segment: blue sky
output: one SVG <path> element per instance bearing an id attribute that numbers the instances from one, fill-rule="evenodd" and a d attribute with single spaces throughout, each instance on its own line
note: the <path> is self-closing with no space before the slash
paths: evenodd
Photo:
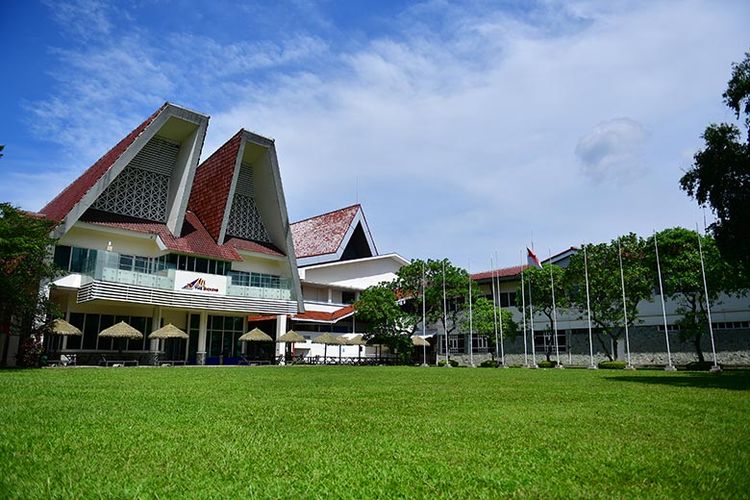
<path id="1" fill-rule="evenodd" d="M 692 227 L 703 215 L 678 187 L 678 180 L 701 144 L 700 135 L 709 122 L 734 120 L 720 100 L 733 62 L 750 49 L 750 4 L 744 1 L 659 1 L 371 2 L 306 0 L 263 2 L 138 0 L 132 2 L 11 0 L 0 3 L 0 44 L 3 54 L 0 142 L 7 146 L 0 164 L 0 199 L 36 211 L 165 100 L 211 115 L 203 159 L 241 127 L 275 138 L 289 211 L 292 221 L 361 201 L 381 252 L 396 251 L 408 257 L 446 257 L 475 271 L 489 267 L 489 256 L 497 250 L 501 265 L 513 265 L 532 238 L 541 256 L 584 242 L 605 241 L 630 230 L 645 235 L 656 229 L 680 225 Z"/>

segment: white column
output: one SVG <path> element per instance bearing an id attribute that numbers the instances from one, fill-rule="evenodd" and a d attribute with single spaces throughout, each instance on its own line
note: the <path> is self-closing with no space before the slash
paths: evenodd
<path id="1" fill-rule="evenodd" d="M 196 363 L 200 365 L 205 364 L 206 352 L 207 329 L 208 317 L 207 311 L 201 311 L 200 313 L 199 330 L 198 345 L 196 357 Z"/>
<path id="2" fill-rule="evenodd" d="M 162 314 L 162 310 L 161 306 L 156 306 L 153 313 L 152 320 L 152 325 L 151 332 L 144 332 L 146 335 L 157 330 L 161 327 Z M 154 339 L 150 341 L 150 352 L 157 352 L 159 349 L 159 339 Z"/>
<path id="3" fill-rule="evenodd" d="M 332 293 L 332 289 L 328 287 L 327 292 L 327 301 L 328 303 L 332 303 L 333 301 Z"/>
<path id="4" fill-rule="evenodd" d="M 274 340 L 275 340 L 282 336 L 287 330 L 287 315 L 277 315 L 276 328 L 276 334 Z M 277 342 L 275 350 L 277 356 L 284 355 L 285 344 Z"/>

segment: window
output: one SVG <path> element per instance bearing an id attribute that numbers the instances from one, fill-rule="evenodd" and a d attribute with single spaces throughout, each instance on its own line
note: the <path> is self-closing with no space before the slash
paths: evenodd
<path id="1" fill-rule="evenodd" d="M 120 255 L 119 262 L 119 270 L 132 271 L 134 258 L 132 255 Z"/>
<path id="2" fill-rule="evenodd" d="M 134 271 L 141 273 L 150 273 L 150 259 L 146 257 L 136 256 L 134 259 Z"/>
<path id="3" fill-rule="evenodd" d="M 345 304 L 353 304 L 356 300 L 356 292 L 342 291 L 342 303 Z"/>
<path id="4" fill-rule="evenodd" d="M 85 272 L 91 269 L 96 259 L 97 250 L 73 247 L 72 251 L 70 267 L 70 271 L 77 273 Z"/>
<path id="5" fill-rule="evenodd" d="M 55 265 L 67 271 L 70 270 L 71 246 L 59 245 L 55 247 L 54 257 L 53 260 Z"/>
<path id="6" fill-rule="evenodd" d="M 543 354 L 549 352 L 555 355 L 555 337 L 553 332 L 549 331 L 550 332 L 535 333 L 534 339 L 535 343 L 535 352 Z M 557 337 L 558 344 L 557 347 L 560 353 L 566 352 L 567 347 L 566 336 L 565 332 L 558 330 Z"/>
<path id="7" fill-rule="evenodd" d="M 215 357 L 223 354 L 225 357 L 239 356 L 241 352 L 241 343 L 239 339 L 243 332 L 243 317 L 236 317 L 209 316 L 208 321 L 207 341 L 208 349 L 207 356 Z"/>
<path id="8" fill-rule="evenodd" d="M 516 292 L 501 292 L 499 295 L 501 307 L 505 308 L 512 307 L 516 307 Z"/>

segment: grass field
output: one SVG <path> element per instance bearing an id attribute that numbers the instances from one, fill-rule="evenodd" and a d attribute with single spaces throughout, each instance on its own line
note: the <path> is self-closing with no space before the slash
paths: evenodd
<path id="1" fill-rule="evenodd" d="M 242 368 L 56 369 L 0 372 L 0 498 L 97 497 L 382 497 L 405 496 L 496 497 L 500 496 L 746 498 L 750 495 L 750 372 L 727 372 L 720 374 L 568 370 L 426 369 L 406 367 L 246 367 Z"/>

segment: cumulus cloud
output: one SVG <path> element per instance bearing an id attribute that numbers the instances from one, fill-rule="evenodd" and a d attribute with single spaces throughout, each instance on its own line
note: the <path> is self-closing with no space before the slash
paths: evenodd
<path id="1" fill-rule="evenodd" d="M 618 118 L 597 124 L 592 131 L 582 137 L 575 148 L 575 153 L 581 163 L 581 170 L 584 175 L 594 182 L 601 182 L 606 179 L 619 180 L 630 179 L 642 172 L 644 159 L 644 143 L 646 139 L 646 132 L 643 126 L 636 121 L 628 118 Z"/>
<path id="2" fill-rule="evenodd" d="M 730 62 L 746 51 L 748 5 L 731 1 L 717 10 L 711 2 L 539 2 L 530 14 L 498 9 L 491 3 L 424 2 L 401 13 L 393 31 L 351 46 L 310 32 L 285 33 L 272 41 L 225 41 L 208 33 L 113 33 L 99 43 L 59 52 L 66 66 L 55 73 L 61 84 L 48 98 L 29 105 L 43 133 L 74 153 L 82 169 L 166 99 L 209 113 L 211 121 L 203 153 L 204 158 L 242 126 L 276 139 L 291 219 L 301 218 L 358 201 L 363 203 L 380 249 L 415 256 L 449 256 L 461 264 L 487 261 L 492 250 L 502 250 L 501 263 L 516 264 L 516 251 L 533 237 L 540 248 L 565 248 L 583 241 L 600 241 L 628 231 L 646 233 L 660 225 L 692 224 L 694 205 L 677 187 L 683 150 L 693 148 L 705 124 L 714 119 Z M 177 50 L 180 40 L 189 40 L 196 50 Z M 114 71 L 118 65 L 134 73 L 130 80 Z M 642 165 L 652 165 L 639 176 L 626 175 Z"/>

